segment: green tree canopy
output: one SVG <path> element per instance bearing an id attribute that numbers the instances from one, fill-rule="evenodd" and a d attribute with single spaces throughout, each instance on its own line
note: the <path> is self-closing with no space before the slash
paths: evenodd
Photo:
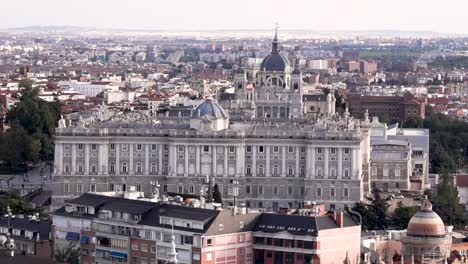
<path id="1" fill-rule="evenodd" d="M 58 101 L 54 102 L 47 102 L 37 97 L 38 91 L 32 88 L 32 82 L 27 80 L 23 80 L 20 85 L 23 89 L 20 101 L 12 108 L 7 113 L 6 122 L 12 126 L 18 126 L 24 128 L 27 133 L 40 142 L 40 160 L 49 160 L 53 158 L 53 150 L 54 152 L 53 139 L 54 131 L 60 117 L 60 104 Z"/>
<path id="2" fill-rule="evenodd" d="M 393 215 L 392 215 L 390 223 L 394 229 L 401 230 L 406 229 L 408 225 L 409 222 L 413 216 L 419 210 L 419 206 L 415 206 L 405 207 L 402 202 L 403 201 L 399 201 Z"/>
<path id="3" fill-rule="evenodd" d="M 454 225 L 460 227 L 464 226 L 465 222 L 464 215 L 464 209 L 463 205 L 459 201 L 459 196 L 457 188 L 454 185 L 453 176 L 445 172 L 441 176 L 441 180 L 439 183 L 435 192 L 428 192 L 429 196 L 429 200 L 431 201 L 433 206 L 433 210 L 441 217 L 445 224 Z"/>
<path id="4" fill-rule="evenodd" d="M 25 129 L 20 126 L 15 125 L 4 133 L 0 138 L 0 159 L 4 164 L 8 166 L 12 169 L 17 168 L 21 165 L 27 167 L 27 163 L 35 163 L 40 159 L 41 142 L 29 135 Z"/>
<path id="5" fill-rule="evenodd" d="M 79 263 L 79 258 L 80 252 L 79 245 L 75 242 L 69 242 L 66 246 L 62 246 L 57 248 L 55 251 L 55 260 L 60 263 L 64 263 L 73 264 Z"/>
<path id="6" fill-rule="evenodd" d="M 212 196 L 213 198 L 213 202 L 218 203 L 222 203 L 222 196 L 220 192 L 218 184 L 215 184 L 213 188 L 213 192 Z"/>
<path id="7" fill-rule="evenodd" d="M 361 202 L 356 203 L 352 210 L 357 212 L 361 215 L 362 219 L 362 223 L 361 228 L 364 230 L 377 230 L 386 228 L 388 224 L 387 215 L 386 215 L 388 207 L 387 202 L 383 199 L 381 197 L 379 192 L 375 192 L 372 200 L 370 204 L 365 203 Z"/>
<path id="8" fill-rule="evenodd" d="M 33 208 L 29 202 L 22 197 L 20 197 L 18 193 L 14 191 L 10 192 L 0 194 L 0 214 L 3 215 L 7 213 L 7 206 L 9 206 L 12 211 L 13 214 L 30 214 L 34 213 L 38 211 Z"/>

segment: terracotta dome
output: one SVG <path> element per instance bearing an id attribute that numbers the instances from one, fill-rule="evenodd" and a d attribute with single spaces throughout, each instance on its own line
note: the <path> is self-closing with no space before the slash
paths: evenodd
<path id="1" fill-rule="evenodd" d="M 432 210 L 432 205 L 427 198 L 421 203 L 421 208 L 411 219 L 408 225 L 407 230 L 407 236 L 420 237 L 445 237 L 446 233 L 444 223 L 437 213 Z"/>

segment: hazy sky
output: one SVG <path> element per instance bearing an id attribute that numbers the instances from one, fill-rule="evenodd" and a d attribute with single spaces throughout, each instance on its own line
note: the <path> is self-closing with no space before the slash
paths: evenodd
<path id="1" fill-rule="evenodd" d="M 456 33 L 468 33 L 468 0 L 281 0 L 117 0 L 1 0 L 0 28 L 45 25 L 57 25 L 148 29 L 163 29 L 167 30 L 180 29 L 273 29 L 277 20 L 281 29 L 349 30 L 419 30 Z"/>

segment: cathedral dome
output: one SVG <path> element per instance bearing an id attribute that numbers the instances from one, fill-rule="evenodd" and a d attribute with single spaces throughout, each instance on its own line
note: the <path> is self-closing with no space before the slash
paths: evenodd
<path id="1" fill-rule="evenodd" d="M 261 65 L 260 69 L 264 71 L 285 71 L 290 68 L 290 63 L 287 57 L 282 54 L 278 52 L 279 53 L 272 53 L 265 57 Z"/>
<path id="2" fill-rule="evenodd" d="M 211 98 L 208 98 L 196 108 L 192 114 L 192 118 L 200 118 L 205 116 L 210 117 L 212 117 L 218 119 L 222 118 L 223 119 L 227 119 L 228 115 L 221 105 L 219 105 L 216 101 Z"/>
<path id="3" fill-rule="evenodd" d="M 270 54 L 266 57 L 264 59 L 261 64 L 260 69 L 263 71 L 289 71 L 290 67 L 290 63 L 287 57 L 283 54 L 279 52 L 279 45 L 277 33 L 276 29 L 274 38 L 272 44 L 272 50 Z"/>
<path id="4" fill-rule="evenodd" d="M 407 236 L 420 237 L 432 237 L 436 238 L 439 237 L 441 238 L 446 236 L 445 226 L 442 220 L 436 212 L 432 211 L 432 205 L 427 198 L 422 202 L 421 208 L 411 219 L 408 225 L 407 230 Z"/>

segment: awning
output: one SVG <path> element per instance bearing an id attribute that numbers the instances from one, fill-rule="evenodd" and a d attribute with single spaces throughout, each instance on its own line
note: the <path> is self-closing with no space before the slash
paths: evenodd
<path id="1" fill-rule="evenodd" d="M 79 240 L 80 236 L 79 233 L 69 232 L 68 231 L 65 238 L 68 240 Z"/>
<path id="2" fill-rule="evenodd" d="M 123 253 L 111 251 L 110 254 L 111 257 L 122 258 L 127 258 L 127 254 L 125 253 Z"/>
<path id="3" fill-rule="evenodd" d="M 89 242 L 89 237 L 87 236 L 82 236 L 80 240 L 80 243 L 83 244 L 88 244 Z"/>

